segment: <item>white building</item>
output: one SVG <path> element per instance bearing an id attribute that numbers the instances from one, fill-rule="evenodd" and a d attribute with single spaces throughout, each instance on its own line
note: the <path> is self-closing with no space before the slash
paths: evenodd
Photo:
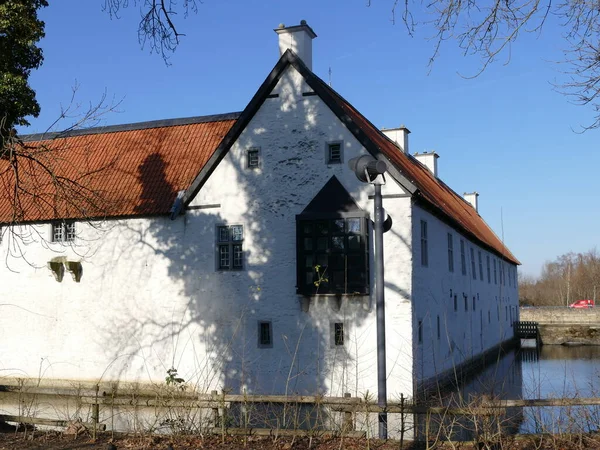
<path id="1" fill-rule="evenodd" d="M 437 177 L 437 154 L 409 155 L 407 128 L 380 131 L 311 71 L 313 30 L 305 24 L 278 29 L 281 57 L 242 113 L 106 127 L 72 132 L 67 137 L 31 136 L 26 141 L 44 139 L 61 161 L 55 169 L 98 194 L 96 201 L 54 198 L 46 183 L 24 205 L 26 227 L 13 227 L 11 190 L 1 192 L 0 211 L 3 239 L 0 249 L 7 266 L 0 269 L 1 314 L 0 367 L 4 376 L 78 380 L 118 380 L 163 383 L 170 367 L 199 391 L 224 388 L 266 393 L 317 393 L 359 396 L 377 392 L 373 235 L 373 186 L 358 181 L 346 161 L 365 153 L 388 162 L 387 183 L 383 186 L 384 206 L 393 219 L 393 228 L 384 235 L 388 389 L 390 398 L 415 395 L 421 387 L 455 372 L 454 368 L 476 360 L 512 337 L 512 322 L 518 318 L 517 260 L 478 215 L 475 193 L 466 202 Z M 33 230 L 27 246 L 15 247 L 25 230 Z M 30 174 L 23 182 L 34 184 L 46 179 Z M 9 176 L 2 170 L 4 186 L 11 186 Z"/>

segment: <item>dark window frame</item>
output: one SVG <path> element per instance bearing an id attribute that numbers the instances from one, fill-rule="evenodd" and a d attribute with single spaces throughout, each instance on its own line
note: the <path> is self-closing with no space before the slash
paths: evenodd
<path id="1" fill-rule="evenodd" d="M 76 221 L 72 220 L 63 220 L 59 221 L 55 221 L 51 222 L 51 242 L 62 243 L 70 243 L 75 242 L 76 236 Z"/>
<path id="2" fill-rule="evenodd" d="M 273 336 L 272 321 L 258 321 L 258 348 L 273 348 Z"/>
<path id="3" fill-rule="evenodd" d="M 473 247 L 470 247 L 471 268 L 472 273 L 472 277 L 475 281 L 477 278 L 475 262 L 475 255 Z"/>
<path id="4" fill-rule="evenodd" d="M 487 274 L 488 284 L 491 284 L 491 279 L 490 262 L 490 254 L 486 255 L 487 270 Z"/>
<path id="5" fill-rule="evenodd" d="M 369 222 L 367 213 L 355 211 L 350 213 L 316 214 L 305 214 L 296 216 L 297 258 L 297 293 L 304 296 L 321 295 L 368 295 L 370 291 L 369 254 Z M 339 227 L 343 222 L 343 230 Z"/>
<path id="6" fill-rule="evenodd" d="M 449 272 L 453 273 L 454 271 L 454 260 L 453 253 L 454 255 L 453 242 L 453 237 L 452 233 L 447 233 L 448 247 L 448 266 Z"/>
<path id="7" fill-rule="evenodd" d="M 461 260 L 461 271 L 462 275 L 467 275 L 466 260 L 466 258 L 465 243 L 463 239 L 460 240 Z"/>
<path id="8" fill-rule="evenodd" d="M 480 250 L 478 252 L 479 274 L 480 274 L 480 281 L 483 281 L 484 279 L 483 273 L 483 269 L 482 254 Z"/>
<path id="9" fill-rule="evenodd" d="M 258 148 L 249 148 L 246 153 L 247 164 L 246 165 L 248 169 L 256 169 L 260 168 L 260 149 Z"/>
<path id="10" fill-rule="evenodd" d="M 244 270 L 245 266 L 244 237 L 244 225 L 240 224 L 233 224 L 231 225 L 221 224 L 216 226 L 216 266 L 218 271 L 237 271 Z M 237 231 L 233 230 L 241 230 L 241 239 L 236 238 Z"/>
<path id="11" fill-rule="evenodd" d="M 427 221 L 421 219 L 420 223 L 420 227 L 421 257 L 421 265 L 424 267 L 428 267 L 428 226 Z"/>
<path id="12" fill-rule="evenodd" d="M 344 160 L 343 147 L 343 141 L 332 141 L 326 143 L 325 152 L 326 150 L 326 158 L 327 164 L 343 164 Z"/>
<path id="13" fill-rule="evenodd" d="M 496 285 L 498 284 L 497 275 L 497 261 L 494 257 L 493 263 L 494 275 L 494 284 Z"/>
<path id="14" fill-rule="evenodd" d="M 345 328 L 343 322 L 334 322 L 332 329 L 332 343 L 334 347 L 343 346 L 345 345 Z"/>

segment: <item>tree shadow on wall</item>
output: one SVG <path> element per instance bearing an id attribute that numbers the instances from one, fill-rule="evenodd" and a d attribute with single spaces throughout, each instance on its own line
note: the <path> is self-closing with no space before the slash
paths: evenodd
<path id="1" fill-rule="evenodd" d="M 307 170 L 306 159 L 321 157 L 325 132 L 319 124 L 319 113 L 309 99 L 279 111 L 259 134 L 244 133 L 245 147 L 263 147 L 265 136 L 276 142 L 283 134 L 292 143 L 262 156 L 260 170 L 248 170 L 244 156 L 231 150 L 211 177 L 226 174 L 227 179 L 218 180 L 219 190 L 204 185 L 194 203 L 195 207 L 172 220 L 167 216 L 121 221 L 114 231 L 122 243 L 113 257 L 130 265 L 132 286 L 141 286 L 142 290 L 124 287 L 120 293 L 124 300 L 104 331 L 104 344 L 112 361 L 125 360 L 114 364 L 109 377 L 133 376 L 155 380 L 165 379 L 168 369 L 175 368 L 180 377 L 200 391 L 220 390 L 288 394 L 363 394 L 360 377 L 375 372 L 375 360 L 359 361 L 357 355 L 362 345 L 374 336 L 374 330 L 360 330 L 361 323 L 371 313 L 369 300 L 343 300 L 331 298 L 311 299 L 309 312 L 302 308 L 301 298 L 296 293 L 296 217 L 332 176 L 339 175 L 346 167 L 332 167 L 320 172 Z M 160 153 L 151 153 L 135 170 L 142 186 L 139 214 L 171 207 L 178 194 L 169 178 L 169 168 Z M 243 270 L 219 270 L 217 227 L 243 225 Z M 348 332 L 348 346 L 333 346 L 331 338 L 331 319 L 343 321 Z M 272 345 L 259 345 L 261 323 L 271 324 Z M 316 118 L 294 127 L 288 126 L 299 113 Z"/>

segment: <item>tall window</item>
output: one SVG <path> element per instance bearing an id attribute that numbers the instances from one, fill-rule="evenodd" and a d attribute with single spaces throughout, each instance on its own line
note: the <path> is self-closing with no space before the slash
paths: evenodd
<path id="1" fill-rule="evenodd" d="M 475 261 L 474 250 L 471 246 L 470 250 L 471 266 L 473 280 L 477 278 L 476 274 Z"/>
<path id="2" fill-rule="evenodd" d="M 467 271 L 466 266 L 466 258 L 464 241 L 462 238 L 460 241 L 461 261 L 461 269 L 462 275 L 466 275 Z"/>
<path id="3" fill-rule="evenodd" d="M 486 255 L 487 274 L 487 276 L 488 283 L 491 283 L 491 279 L 490 264 L 490 256 L 488 255 Z"/>
<path id="4" fill-rule="evenodd" d="M 481 251 L 478 251 L 478 258 L 479 270 L 480 280 L 483 281 L 483 269 L 482 256 Z"/>
<path id="5" fill-rule="evenodd" d="M 218 266 L 218 270 L 239 270 L 243 268 L 244 261 L 243 254 L 243 225 L 233 225 L 231 226 L 217 226 Z"/>
<path id="6" fill-rule="evenodd" d="M 497 284 L 497 263 L 496 259 L 493 260 L 494 278 L 494 283 Z"/>
<path id="7" fill-rule="evenodd" d="M 421 320 L 419 320 L 418 323 L 418 343 L 422 343 L 423 341 L 423 324 Z"/>
<path id="8" fill-rule="evenodd" d="M 454 311 L 456 312 L 458 309 L 457 295 L 455 293 L 454 298 Z"/>
<path id="9" fill-rule="evenodd" d="M 423 220 L 420 221 L 421 229 L 421 262 L 422 266 L 428 266 L 428 243 L 427 222 Z"/>
<path id="10" fill-rule="evenodd" d="M 76 234 L 76 226 L 74 221 L 58 221 L 56 222 L 52 222 L 52 242 L 74 242 Z"/>
<path id="11" fill-rule="evenodd" d="M 437 339 L 440 340 L 441 336 L 440 316 L 438 314 L 437 319 Z"/>
<path id="12" fill-rule="evenodd" d="M 323 219 L 313 220 L 299 216 L 297 220 L 298 277 L 297 282 L 298 293 L 306 295 L 317 294 L 364 294 L 369 292 L 368 277 L 368 227 L 366 217 L 354 217 Z"/>
<path id="13" fill-rule="evenodd" d="M 448 246 L 448 268 L 450 272 L 454 272 L 454 268 L 453 247 L 453 235 L 450 233 L 447 234 Z"/>
<path id="14" fill-rule="evenodd" d="M 333 324 L 333 329 L 334 345 L 337 346 L 343 346 L 344 344 L 344 325 L 342 322 L 338 322 Z"/>

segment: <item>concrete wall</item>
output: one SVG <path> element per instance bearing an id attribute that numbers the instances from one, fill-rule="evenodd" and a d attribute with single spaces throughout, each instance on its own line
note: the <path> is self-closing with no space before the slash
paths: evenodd
<path id="1" fill-rule="evenodd" d="M 600 324 L 600 308 L 582 309 L 562 307 L 550 308 L 534 308 L 526 307 L 520 309 L 520 316 L 522 321 L 534 321 L 543 324 L 570 324 L 593 323 Z"/>
<path id="2" fill-rule="evenodd" d="M 590 345 L 600 345 L 600 308 L 584 309 L 580 309 L 561 307 L 555 308 L 521 308 L 521 320 L 538 322 L 539 326 L 540 336 L 543 344 L 548 345 L 575 344 Z"/>

